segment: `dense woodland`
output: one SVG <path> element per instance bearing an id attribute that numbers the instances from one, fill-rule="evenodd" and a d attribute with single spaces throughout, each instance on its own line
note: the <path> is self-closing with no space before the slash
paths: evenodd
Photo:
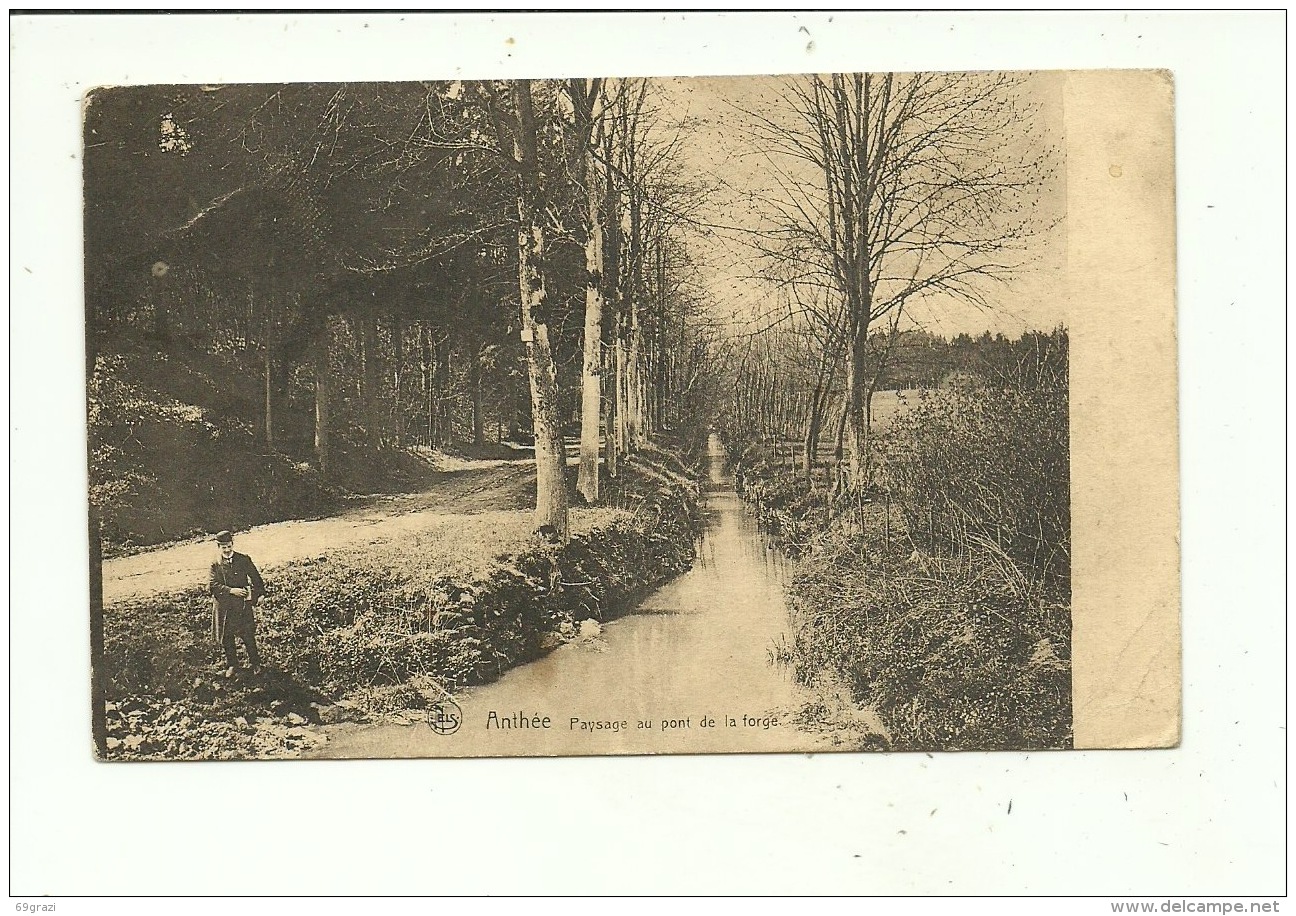
<path id="1" fill-rule="evenodd" d="M 655 105 L 653 87 L 644 80 L 536 82 L 156 87 L 107 90 L 91 95 L 86 112 L 87 293 L 92 355 L 99 357 L 91 405 L 108 406 L 91 465 L 108 471 L 97 481 L 108 504 L 122 475 L 148 458 L 130 454 L 130 411 L 148 400 L 121 392 L 114 406 L 110 368 L 114 354 L 131 352 L 129 371 L 142 361 L 189 360 L 201 353 L 226 360 L 226 374 L 213 370 L 235 402 L 258 379 L 257 432 L 262 452 L 306 462 L 327 481 L 344 451 L 374 457 L 392 449 L 495 441 L 534 442 L 539 472 L 538 523 L 565 532 L 566 491 L 561 469 L 564 434 L 581 440 L 580 499 L 598 501 L 600 442 L 606 473 L 648 436 L 699 412 L 715 376 L 715 329 L 690 281 L 693 269 L 682 231 L 704 192 L 678 171 L 679 126 Z"/>
<path id="2" fill-rule="evenodd" d="M 580 442 L 580 472 L 573 498 L 597 503 L 600 479 L 654 432 L 717 422 L 734 437 L 756 434 L 800 441 L 806 473 L 826 440 L 844 483 L 867 484 L 872 395 L 880 389 L 936 386 L 960 371 L 1002 370 L 1009 343 L 1001 335 L 944 339 L 918 329 L 922 303 L 936 294 L 990 306 L 983 281 L 1008 277 L 1029 236 L 1029 195 L 1048 172 L 1041 157 L 1007 164 L 993 155 L 995 133 L 1021 114 L 1008 79 L 923 74 L 810 78 L 787 83 L 780 113 L 748 112 L 750 142 L 765 150 L 779 193 L 764 200 L 751 268 L 770 292 L 756 329 L 738 330 L 699 280 L 698 241 L 708 233 L 705 213 L 716 188 L 686 167 L 690 128 L 649 80 L 605 80 L 139 87 L 93 92 L 86 107 L 87 291 L 96 503 L 108 514 L 147 487 L 127 483 L 167 442 L 144 442 L 149 411 L 166 414 L 168 392 L 133 392 L 131 373 L 213 356 L 200 375 L 253 419 L 262 461 L 246 473 L 290 481 L 310 468 L 310 488 L 341 481 L 363 489 L 399 450 L 506 441 L 534 446 L 539 473 L 537 524 L 565 531 L 564 436 Z M 254 451 L 245 435 L 212 449 Z M 287 482 L 270 500 L 292 502 Z"/>

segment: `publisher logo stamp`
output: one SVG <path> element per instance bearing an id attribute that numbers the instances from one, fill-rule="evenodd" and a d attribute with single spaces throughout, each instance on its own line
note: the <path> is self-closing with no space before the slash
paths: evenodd
<path id="1" fill-rule="evenodd" d="M 443 698 L 433 703 L 427 710 L 427 723 L 434 733 L 445 736 L 454 734 L 461 726 L 463 719 L 462 709 L 450 698 Z"/>

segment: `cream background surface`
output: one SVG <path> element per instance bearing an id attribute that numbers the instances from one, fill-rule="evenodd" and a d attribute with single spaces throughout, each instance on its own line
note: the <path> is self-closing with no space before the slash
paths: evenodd
<path id="1" fill-rule="evenodd" d="M 1175 286 L 1174 136 L 1172 75 L 1164 71 L 1110 71 L 1070 73 L 1063 91 L 1067 145 L 1067 275 L 1070 287 L 1073 574 L 1073 703 L 1076 747 L 1143 747 L 1172 745 L 1179 741 L 1180 687 L 1177 369 Z"/>
<path id="2" fill-rule="evenodd" d="M 487 17 L 418 19 L 414 17 L 20 18 L 12 21 L 11 415 L 10 653 L 11 892 L 25 895 L 215 893 L 231 890 L 218 871 L 197 864 L 238 848 L 241 893 L 652 892 L 1274 895 L 1284 892 L 1284 778 L 1283 429 L 1282 17 L 1278 15 L 1032 14 L 817 14 L 806 16 Z M 741 73 L 991 67 L 1013 69 L 1167 68 L 1174 72 L 1177 208 L 1183 574 L 1183 742 L 1172 750 L 1041 754 L 867 755 L 121 766 L 96 765 L 90 755 L 86 641 L 84 400 L 80 299 L 78 109 L 85 88 L 104 83 L 228 80 L 409 79 L 429 74 Z M 1091 707 L 1100 714 L 1141 709 L 1161 726 L 1093 740 L 1173 743 L 1175 704 L 1163 701 L 1180 665 L 1140 634 L 1140 612 L 1128 612 L 1130 660 L 1092 673 L 1107 698 Z M 1116 564 L 1118 582 L 1150 583 L 1161 633 L 1176 603 L 1166 573 L 1173 516 L 1156 517 L 1148 539 L 1118 550 L 1092 543 L 1087 562 Z M 1165 424 L 1174 354 L 1150 348 L 1113 354 L 1115 368 L 1147 370 L 1142 421 Z M 1123 440 L 1112 461 L 1142 476 L 1112 484 L 1129 500 L 1155 503 L 1176 461 L 1161 451 L 1147 470 Z M 1097 287 L 1145 283 L 1162 296 L 1164 260 L 1147 263 L 1094 250 Z M 1146 140 L 1135 135 L 1094 153 L 1143 184 Z M 1142 423 L 1108 418 L 1120 438 L 1144 436 Z M 1158 298 L 1153 340 L 1172 314 Z M 1149 191 L 1147 217 L 1155 220 L 1166 199 Z M 1109 232 L 1129 238 L 1131 213 Z"/>

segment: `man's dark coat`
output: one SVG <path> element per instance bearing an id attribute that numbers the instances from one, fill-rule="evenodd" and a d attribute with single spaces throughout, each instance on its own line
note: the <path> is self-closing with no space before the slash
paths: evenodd
<path id="1" fill-rule="evenodd" d="M 238 633 L 251 632 L 254 621 L 254 607 L 260 600 L 265 590 L 263 579 L 248 555 L 235 552 L 228 564 L 219 561 L 212 563 L 209 588 L 214 599 L 213 608 L 212 635 L 218 643 L 222 642 L 224 630 L 227 626 Z M 245 599 L 230 594 L 232 588 L 249 588 L 249 597 Z"/>

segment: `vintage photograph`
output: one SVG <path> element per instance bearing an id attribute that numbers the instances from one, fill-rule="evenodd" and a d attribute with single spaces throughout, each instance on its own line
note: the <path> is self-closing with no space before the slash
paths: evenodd
<path id="1" fill-rule="evenodd" d="M 1072 668 L 1073 327 L 1075 294 L 1092 280 L 1075 261 L 1073 136 L 1065 102 L 1090 75 L 1064 72 L 868 73 L 747 77 L 125 86 L 93 89 L 84 100 L 85 265 L 94 745 L 110 761 L 584 755 L 678 753 L 1068 749 L 1076 744 Z M 1139 163 L 1111 162 L 1101 177 L 1114 182 Z"/>

